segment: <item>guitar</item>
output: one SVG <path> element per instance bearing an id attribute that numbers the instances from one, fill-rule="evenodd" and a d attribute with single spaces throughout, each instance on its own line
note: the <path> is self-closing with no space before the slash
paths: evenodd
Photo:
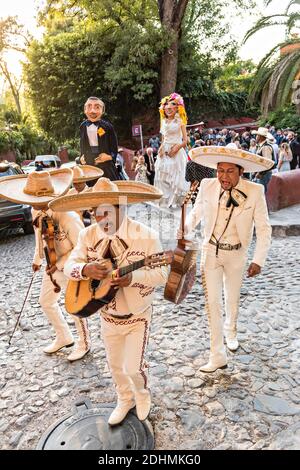
<path id="1" fill-rule="evenodd" d="M 88 317 L 96 312 L 105 305 L 109 303 L 116 295 L 118 288 L 111 285 L 110 281 L 115 277 L 120 277 L 143 267 L 148 267 L 152 269 L 170 264 L 173 258 L 173 250 L 150 255 L 143 259 L 126 266 L 115 269 L 110 259 L 103 260 L 111 271 L 109 276 L 102 280 L 98 280 L 92 279 L 76 281 L 70 280 L 67 286 L 65 300 L 65 307 L 68 313 L 83 318 Z"/>
<path id="2" fill-rule="evenodd" d="M 190 242 L 184 239 L 184 231 L 186 212 L 186 207 L 188 203 L 194 196 L 197 193 L 199 182 L 194 182 L 186 196 L 181 207 L 181 221 L 182 239 L 178 240 L 177 248 L 174 251 L 174 256 L 171 265 L 171 270 L 164 291 L 164 298 L 176 304 L 180 304 L 190 291 L 195 281 L 196 275 L 196 262 L 198 250 L 193 249 L 189 249 Z"/>

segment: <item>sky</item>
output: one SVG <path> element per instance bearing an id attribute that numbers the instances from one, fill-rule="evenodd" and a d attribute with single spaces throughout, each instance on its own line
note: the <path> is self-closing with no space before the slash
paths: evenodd
<path id="1" fill-rule="evenodd" d="M 240 55 L 243 60 L 252 59 L 257 64 L 270 49 L 285 38 L 284 28 L 280 27 L 267 28 L 263 31 L 255 34 L 240 50 Z M 41 30 L 36 28 L 36 20 L 35 18 L 38 6 L 44 4 L 43 0 L 0 0 L 0 17 L 4 18 L 9 15 L 18 16 L 20 21 L 31 33 L 34 37 L 40 37 L 42 34 Z M 256 20 L 255 16 L 249 17 L 247 11 L 243 17 L 235 17 L 233 13 L 231 20 L 233 33 L 239 41 L 242 41 L 243 36 Z M 265 14 L 272 14 L 275 12 L 282 12 L 289 2 L 289 0 L 273 0 L 272 4 L 265 10 L 263 0 L 257 0 L 260 7 L 260 11 Z M 21 73 L 20 55 L 10 52 L 7 57 L 9 67 L 18 77 Z"/>
<path id="2" fill-rule="evenodd" d="M 285 40 L 285 28 L 280 26 L 268 27 L 252 36 L 241 48 L 239 52 L 240 57 L 244 60 L 251 59 L 256 63 L 257 63 L 277 44 Z M 260 13 L 256 16 L 254 15 L 250 19 L 246 12 L 244 18 L 233 18 L 233 32 L 241 43 L 245 34 L 256 22 L 260 18 Z M 258 0 L 257 3 L 259 7 L 259 11 L 263 16 L 267 16 L 278 13 L 283 13 L 291 0 L 273 0 L 271 4 L 265 9 L 263 0 Z"/>

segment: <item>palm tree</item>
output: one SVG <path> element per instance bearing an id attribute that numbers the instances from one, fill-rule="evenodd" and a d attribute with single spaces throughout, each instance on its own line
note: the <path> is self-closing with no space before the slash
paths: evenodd
<path id="1" fill-rule="evenodd" d="M 278 44 L 262 59 L 257 68 L 257 71 L 253 81 L 253 85 L 250 91 L 249 102 L 252 104 L 260 98 L 263 115 L 266 115 L 269 111 L 283 106 L 294 98 L 295 86 L 296 81 L 300 74 L 300 39 L 297 37 L 289 37 L 292 28 L 300 26 L 300 11 L 291 12 L 291 8 L 295 6 L 300 6 L 300 0 L 291 0 L 288 5 L 284 13 L 263 17 L 245 34 L 244 43 L 258 31 L 269 26 L 284 25 L 286 28 L 287 39 L 283 42 Z M 298 113 L 300 114 L 300 103 L 295 102 Z M 266 7 L 270 4 L 273 0 L 265 0 Z M 281 53 L 278 60 L 278 52 Z"/>

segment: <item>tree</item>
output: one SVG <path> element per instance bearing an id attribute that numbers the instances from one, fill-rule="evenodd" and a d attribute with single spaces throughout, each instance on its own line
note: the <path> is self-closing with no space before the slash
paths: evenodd
<path id="1" fill-rule="evenodd" d="M 235 60 L 236 45 L 228 35 L 229 21 L 225 19 L 228 0 L 189 0 L 182 16 L 178 37 L 178 55 L 176 63 L 171 63 L 173 72 L 166 73 L 170 88 L 161 91 L 161 71 L 164 66 L 162 58 L 172 43 L 173 37 L 161 23 L 157 0 L 48 0 L 46 7 L 40 14 L 40 20 L 46 28 L 43 40 L 32 42 L 27 53 L 28 62 L 25 66 L 25 77 L 37 122 L 48 133 L 60 141 L 76 137 L 85 99 L 90 95 L 98 95 L 103 98 L 107 105 L 108 118 L 113 120 L 120 136 L 129 136 L 133 117 L 142 116 L 151 110 L 157 118 L 157 108 L 161 95 L 177 89 L 185 98 L 190 112 L 195 107 L 191 120 L 199 110 L 216 108 L 229 114 L 244 111 L 244 94 L 223 93 L 214 86 L 222 63 Z M 166 8 L 172 4 L 163 2 L 162 21 L 166 20 Z M 230 5 L 244 5 L 246 0 L 231 0 Z M 173 7 L 179 6 L 179 2 L 172 2 Z M 227 37 L 220 40 L 220 34 Z M 210 48 L 205 41 L 210 41 Z"/>
<path id="2" fill-rule="evenodd" d="M 155 106 L 158 100 L 159 78 L 158 68 L 161 44 L 159 35 L 153 30 L 151 36 L 147 30 L 139 31 L 139 25 L 132 25 L 127 27 L 107 30 L 107 23 L 85 26 L 81 24 L 71 32 L 47 35 L 41 42 L 33 41 L 27 53 L 28 62 L 24 67 L 29 96 L 32 100 L 38 122 L 43 129 L 60 140 L 72 138 L 76 135 L 80 121 L 83 117 L 83 104 L 89 95 L 98 95 L 103 98 L 107 105 L 108 116 L 123 133 L 130 131 L 132 117 L 139 109 L 142 103 L 146 106 Z"/>
<path id="3" fill-rule="evenodd" d="M 52 28 L 56 26 L 56 33 L 63 30 L 70 31 L 70 18 L 74 21 L 101 23 L 110 32 L 119 30 L 132 32 L 131 38 L 136 37 L 139 44 L 138 36 L 148 34 L 149 44 L 153 33 L 159 46 L 155 52 L 158 56 L 158 66 L 160 70 L 160 79 L 158 83 L 160 87 L 160 96 L 168 94 L 176 89 L 178 78 L 178 68 L 180 60 L 180 49 L 183 40 L 190 40 L 194 47 L 194 38 L 198 37 L 197 50 L 201 50 L 200 38 L 204 41 L 208 38 L 215 50 L 219 52 L 220 56 L 224 56 L 230 47 L 232 52 L 236 45 L 230 38 L 222 41 L 228 31 L 228 21 L 224 21 L 224 12 L 228 7 L 228 0 L 221 0 L 217 2 L 212 0 L 95 0 L 48 0 L 45 8 L 40 15 L 41 22 L 47 27 L 49 32 L 55 33 Z M 240 7 L 252 8 L 255 0 L 230 0 L 230 6 L 234 5 L 236 15 Z M 159 33 L 162 36 L 158 39 Z"/>
<path id="4" fill-rule="evenodd" d="M 20 91 L 22 84 L 22 80 L 20 80 L 11 73 L 8 68 L 6 61 L 2 58 L 0 60 L 0 71 L 3 75 L 5 79 L 8 83 L 18 112 L 20 115 L 21 113 L 20 92 Z"/>
<path id="5" fill-rule="evenodd" d="M 216 79 L 216 85 L 217 89 L 231 93 L 232 92 L 244 92 L 248 93 L 251 85 L 253 81 L 253 77 L 256 70 L 256 67 L 252 60 L 238 60 L 240 59 L 229 62 L 220 67 L 218 75 Z"/>
<path id="6" fill-rule="evenodd" d="M 177 78 L 178 60 L 179 43 L 182 31 L 182 24 L 183 20 L 189 0 L 158 0 L 159 17 L 164 31 L 170 38 L 170 46 L 163 52 L 161 60 L 161 82 L 160 93 L 162 97 L 171 93 L 176 89 Z"/>
<path id="7" fill-rule="evenodd" d="M 133 0 L 129 1 L 119 0 L 95 0 L 91 2 L 87 0 L 48 0 L 46 9 L 41 17 L 45 22 L 49 14 L 56 16 L 59 11 L 66 15 L 71 15 L 81 19 L 88 16 L 91 21 L 101 21 L 107 24 L 107 28 L 120 28 L 125 29 L 130 25 L 140 25 L 140 31 L 147 28 L 150 32 L 155 32 L 160 21 L 160 31 L 164 38 L 165 45 L 160 56 L 160 67 L 161 71 L 160 84 L 160 96 L 173 92 L 176 86 L 178 62 L 178 51 L 182 28 L 182 23 L 189 0 L 146 0 Z"/>
<path id="8" fill-rule="evenodd" d="M 24 29 L 24 27 L 18 23 L 17 18 L 9 16 L 9 17 L 0 20 L 0 71 L 9 85 L 18 113 L 21 114 L 20 91 L 22 85 L 22 81 L 15 77 L 8 67 L 5 58 L 5 53 L 11 50 L 24 53 L 30 41 L 30 36 Z"/>
<path id="9" fill-rule="evenodd" d="M 289 103 L 296 97 L 295 103 L 297 111 L 300 115 L 300 101 L 297 95 L 298 87 L 295 81 L 299 76 L 300 66 L 300 41 L 297 34 L 295 38 L 291 37 L 284 42 L 276 45 L 261 61 L 258 66 L 250 92 L 249 101 L 252 104 L 260 99 L 261 103 L 261 107 L 264 117 L 271 110 L 277 109 Z M 299 26 L 300 20 L 300 10 L 291 12 L 292 7 L 299 7 L 300 0 L 291 0 L 284 13 L 263 17 L 245 34 L 244 43 L 256 32 L 269 26 L 284 25 L 286 28 L 287 38 L 293 28 Z M 270 4 L 273 0 L 266 0 L 266 5 Z M 277 54 L 280 53 L 279 59 Z"/>

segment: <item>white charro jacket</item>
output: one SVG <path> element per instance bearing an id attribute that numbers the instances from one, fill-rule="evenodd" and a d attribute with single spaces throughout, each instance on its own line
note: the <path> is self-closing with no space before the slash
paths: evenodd
<path id="1" fill-rule="evenodd" d="M 164 266 L 152 268 L 144 267 L 132 272 L 132 281 L 130 286 L 119 289 L 115 297 L 103 310 L 105 312 L 125 315 L 130 313 L 137 314 L 142 312 L 151 305 L 153 300 L 155 287 L 166 284 L 168 273 L 168 269 Z M 118 234 L 121 239 L 127 244 L 128 248 L 123 252 L 118 261 L 118 268 L 131 264 L 144 258 L 152 254 L 162 252 L 162 248 L 157 232 L 136 221 L 126 217 L 127 228 Z M 100 253 L 101 249 L 101 241 L 104 240 L 105 236 L 96 223 L 81 231 L 79 237 L 77 245 L 65 265 L 64 272 L 69 279 L 78 281 L 86 278 L 82 276 L 82 269 L 88 262 L 97 261 L 102 261 L 103 259 Z M 106 237 L 114 240 L 115 237 Z M 122 230 L 124 226 L 122 222 Z"/>
<path id="2" fill-rule="evenodd" d="M 53 219 L 55 226 L 54 243 L 57 260 L 56 265 L 58 270 L 62 271 L 65 263 L 72 250 L 77 243 L 78 237 L 80 232 L 84 227 L 79 215 L 74 212 L 55 212 L 50 209 L 46 211 L 39 211 L 32 209 L 32 217 L 33 221 L 40 217 L 47 215 Z M 33 260 L 33 264 L 41 265 L 44 257 L 43 246 L 45 246 L 44 240 L 43 242 L 40 228 L 34 225 L 35 237 L 36 242 L 35 247 L 35 251 Z"/>
<path id="3" fill-rule="evenodd" d="M 256 244 L 252 262 L 257 264 L 263 268 L 271 242 L 271 230 L 265 198 L 263 186 L 241 178 L 238 184 L 238 188 L 246 194 L 247 198 L 239 206 L 234 208 L 232 218 L 235 223 L 240 241 L 243 248 L 247 250 L 252 240 L 254 225 L 256 234 Z M 217 178 L 213 178 L 202 180 L 199 192 L 193 209 L 187 219 L 185 226 L 186 233 L 190 234 L 201 221 L 204 237 L 203 246 L 207 246 L 213 233 L 218 213 L 218 206 L 221 189 L 221 186 Z"/>

